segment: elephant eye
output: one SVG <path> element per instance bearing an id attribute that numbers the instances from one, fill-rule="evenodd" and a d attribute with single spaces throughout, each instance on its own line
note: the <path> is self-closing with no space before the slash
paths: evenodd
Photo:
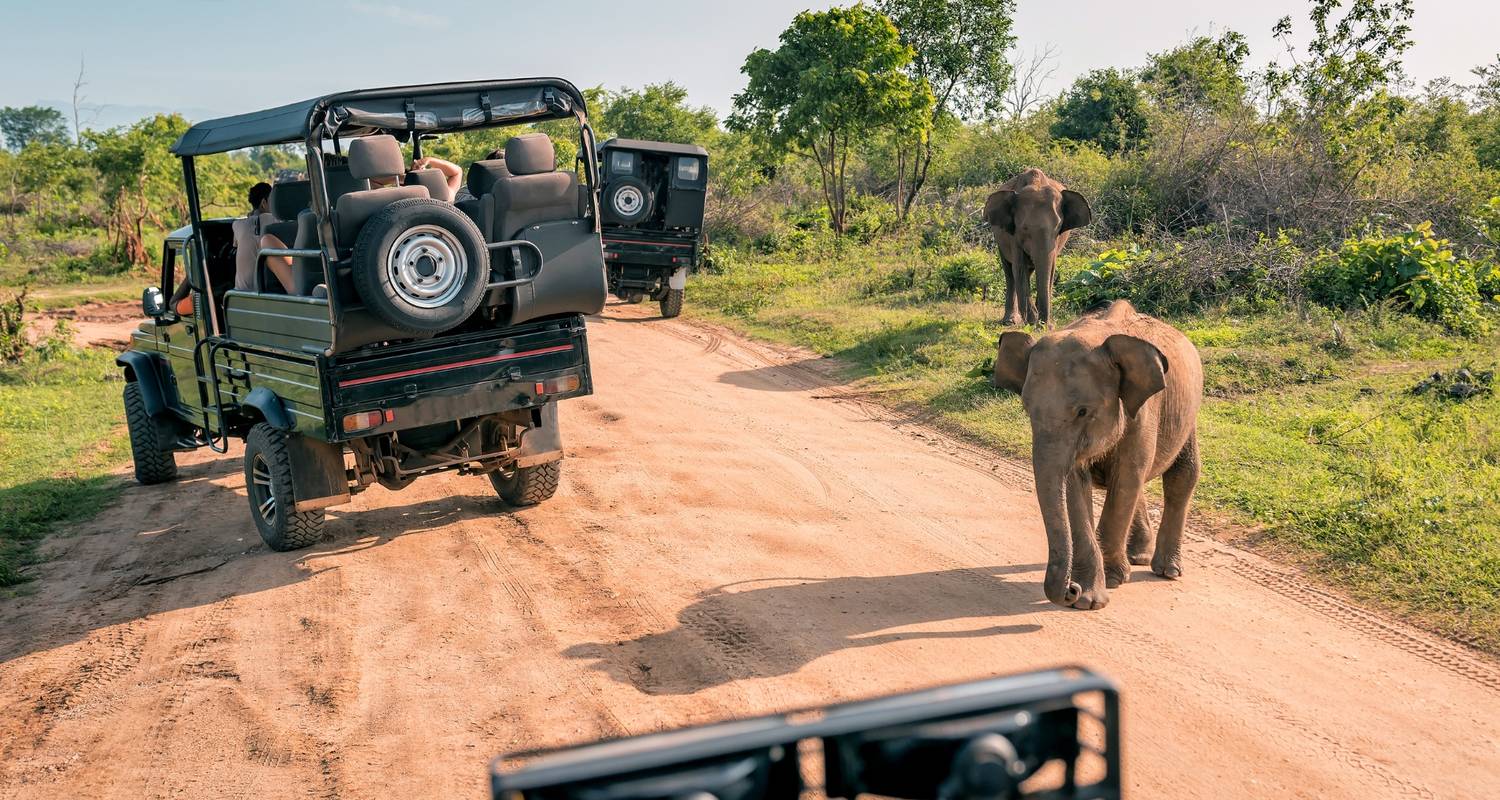
<path id="1" fill-rule="evenodd" d="M 1087 416 L 1088 412 L 1087 408 L 1081 407 L 1077 409 L 1077 418 L 1081 419 Z"/>

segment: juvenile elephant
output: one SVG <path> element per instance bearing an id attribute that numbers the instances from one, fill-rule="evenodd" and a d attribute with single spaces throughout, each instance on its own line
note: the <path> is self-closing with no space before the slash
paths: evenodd
<path id="1" fill-rule="evenodd" d="M 1183 527 L 1200 468 L 1195 423 L 1202 396 L 1202 367 L 1196 348 L 1179 330 L 1138 311 L 1121 299 L 1035 341 L 1022 331 L 1005 332 L 1000 338 L 993 376 L 995 385 L 1019 392 L 1031 422 L 1035 483 L 1048 541 L 1048 560 L 1044 583 L 1045 596 L 1056 604 L 1085 609 L 1103 608 L 1109 600 L 1107 591 L 1130 579 L 1130 565 L 1150 564 L 1155 574 L 1173 580 L 1182 574 L 1180 550 Z M 1154 550 L 1142 496 L 1145 482 L 1162 476 L 1165 502 Z M 1102 487 L 1108 492 L 1095 534 L 1091 487 Z"/>
<path id="2" fill-rule="evenodd" d="M 1050 324 L 1052 291 L 1058 254 L 1068 240 L 1070 231 L 1091 222 L 1091 209 L 1083 195 L 1066 188 L 1039 169 L 1032 168 L 1009 180 L 987 198 L 983 217 L 991 227 L 1005 269 L 1006 285 L 1006 311 L 1003 324 L 1019 326 L 1023 317 L 1027 323 Z M 1036 301 L 1031 298 L 1030 281 L 1033 271 L 1036 275 Z"/>

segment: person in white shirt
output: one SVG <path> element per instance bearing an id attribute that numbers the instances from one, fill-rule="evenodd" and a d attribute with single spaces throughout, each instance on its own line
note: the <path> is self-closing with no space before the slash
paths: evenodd
<path id="1" fill-rule="evenodd" d="M 251 187 L 248 194 L 251 210 L 247 216 L 231 223 L 236 249 L 236 264 L 235 289 L 239 291 L 254 291 L 256 287 L 256 274 L 259 249 L 262 245 L 261 229 L 263 224 L 276 221 L 269 208 L 269 199 L 272 188 L 269 183 L 261 182 Z M 267 264 L 283 287 L 291 286 L 291 274 L 289 265 L 276 260 L 267 259 Z"/>

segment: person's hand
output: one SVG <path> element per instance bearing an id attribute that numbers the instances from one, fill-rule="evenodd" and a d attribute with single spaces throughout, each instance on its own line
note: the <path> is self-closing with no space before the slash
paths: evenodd
<path id="1" fill-rule="evenodd" d="M 431 161 L 431 157 L 422 157 L 422 158 L 414 160 L 412 164 L 411 170 L 415 171 L 427 168 Z"/>

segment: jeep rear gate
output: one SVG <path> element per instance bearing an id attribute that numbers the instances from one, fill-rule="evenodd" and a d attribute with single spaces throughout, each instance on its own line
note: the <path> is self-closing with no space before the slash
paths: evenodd
<path id="1" fill-rule="evenodd" d="M 327 375 L 333 439 L 345 439 L 542 405 L 548 402 L 592 393 L 583 317 L 573 317 L 460 336 L 414 342 L 332 360 Z"/>

